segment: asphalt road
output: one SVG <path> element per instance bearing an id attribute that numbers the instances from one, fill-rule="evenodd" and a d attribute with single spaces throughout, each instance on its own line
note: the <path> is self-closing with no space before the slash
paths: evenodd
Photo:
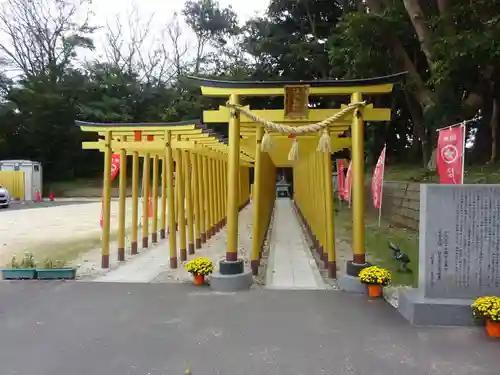
<path id="1" fill-rule="evenodd" d="M 254 290 L 246 292 L 223 294 L 187 284 L 141 284 L 66 282 L 0 282 L 0 374 L 41 375 L 182 375 L 189 366 L 193 375 L 338 375 L 498 375 L 499 342 L 487 338 L 482 328 L 418 328 L 410 326 L 395 310 L 382 300 L 369 301 L 366 296 L 351 295 L 338 291 L 284 291 Z"/>

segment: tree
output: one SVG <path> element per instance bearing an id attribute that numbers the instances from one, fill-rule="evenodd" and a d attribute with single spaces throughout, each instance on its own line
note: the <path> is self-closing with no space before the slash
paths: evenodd
<path id="1" fill-rule="evenodd" d="M 93 43 L 89 36 L 95 29 L 88 23 L 88 18 L 82 23 L 77 22 L 77 9 L 81 10 L 84 5 L 88 4 L 90 0 L 8 0 L 2 4 L 0 12 L 0 35 L 5 42 L 0 43 L 0 50 L 3 54 L 3 61 L 10 67 L 30 79 L 42 75 L 47 75 L 51 77 L 51 81 L 55 81 L 60 74 L 71 62 L 75 58 L 77 48 L 93 49 Z"/>
<path id="2" fill-rule="evenodd" d="M 365 0 L 356 10 L 346 14 L 332 38 L 331 56 L 340 56 L 339 51 L 349 52 L 350 56 L 356 56 L 351 72 L 359 74 L 371 63 L 379 72 L 408 71 L 408 81 L 405 86 L 408 109 L 423 149 L 424 161 L 428 160 L 430 144 L 435 144 L 437 134 L 435 129 L 474 115 L 480 109 L 491 112 L 491 107 L 484 98 L 491 97 L 491 86 L 497 86 L 493 67 L 499 50 L 497 41 L 499 1 L 460 1 L 452 2 L 440 0 L 405 0 L 401 2 L 392 0 Z M 484 43 L 487 38 L 493 42 Z M 477 138 L 476 144 L 481 144 Z"/>
<path id="3" fill-rule="evenodd" d="M 173 50 L 173 63 L 177 79 L 183 75 L 188 64 L 185 61 L 187 53 L 189 49 L 187 42 L 183 40 L 182 36 L 182 32 L 179 20 L 178 14 L 174 12 L 174 15 L 170 21 L 167 25 L 167 34 L 172 46 Z"/>
<path id="4" fill-rule="evenodd" d="M 138 8 L 134 7 L 127 16 L 127 27 L 125 28 L 121 19 L 116 15 L 114 24 L 108 23 L 106 31 L 105 53 L 109 64 L 110 64 L 125 74 L 131 75 L 136 74 L 139 81 L 152 85 L 170 83 L 175 74 L 174 68 L 175 63 L 167 51 L 166 44 L 166 40 L 168 29 L 163 31 L 157 36 L 153 36 L 150 28 L 154 15 L 150 15 L 146 21 L 142 23 Z M 127 28 L 128 33 L 124 32 Z"/>
<path id="5" fill-rule="evenodd" d="M 194 74 L 198 75 L 205 56 L 207 45 L 218 47 L 226 45 L 229 36 L 235 35 L 239 32 L 237 16 L 233 9 L 230 6 L 226 8 L 221 8 L 218 0 L 187 0 L 182 13 L 188 26 L 194 31 L 197 39 L 195 60 L 194 67 Z"/>
<path id="6" fill-rule="evenodd" d="M 280 77 L 284 79 L 307 79 L 328 78 L 330 74 L 330 67 L 326 42 L 333 31 L 343 10 L 337 1 L 321 0 L 272 0 L 265 16 L 248 21 L 245 28 L 245 47 L 247 51 L 256 61 L 256 74 L 265 77 Z"/>

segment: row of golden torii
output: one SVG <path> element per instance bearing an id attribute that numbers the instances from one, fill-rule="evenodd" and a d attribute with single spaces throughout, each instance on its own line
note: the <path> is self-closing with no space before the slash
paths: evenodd
<path id="1" fill-rule="evenodd" d="M 92 123 L 76 121 L 82 131 L 98 133 L 99 138 L 96 142 L 83 142 L 83 149 L 96 149 L 104 153 L 104 166 L 102 256 L 102 267 L 109 267 L 111 188 L 111 155 L 116 152 L 121 154 L 118 224 L 118 258 L 123 261 L 125 252 L 125 208 L 127 180 L 126 173 L 127 155 L 132 157 L 132 253 L 138 252 L 139 157 L 144 159 L 144 197 L 152 190 L 153 214 L 151 234 L 148 227 L 147 208 L 143 208 L 142 246 L 147 248 L 150 233 L 153 243 L 157 241 L 158 221 L 160 238 L 169 234 L 170 267 L 178 267 L 178 256 L 182 261 L 213 234 L 227 224 L 226 262 L 238 262 L 238 211 L 253 197 L 252 253 L 251 266 L 254 273 L 258 271 L 261 249 L 271 217 L 275 193 L 275 167 L 293 167 L 294 202 L 298 213 L 322 257 L 331 277 L 336 275 L 332 173 L 331 153 L 347 148 L 351 148 L 353 177 L 352 185 L 353 234 L 352 243 L 353 257 L 347 267 L 365 264 L 364 219 L 364 122 L 389 121 L 391 116 L 390 108 L 376 108 L 363 100 L 376 95 L 392 93 L 394 84 L 403 79 L 404 73 L 389 76 L 360 80 L 324 80 L 291 82 L 283 81 L 226 81 L 187 77 L 195 85 L 199 85 L 204 96 L 225 98 L 227 103 L 215 110 L 204 110 L 202 121 L 196 120 L 171 123 Z M 284 109 L 253 109 L 241 105 L 241 99 L 255 96 L 284 97 Z M 350 102 L 335 109 L 317 109 L 311 107 L 310 98 L 316 96 L 350 97 Z M 204 124 L 228 123 L 228 137 L 215 133 Z M 152 186 L 150 179 L 151 159 L 153 163 Z M 158 196 L 162 200 L 158 208 Z"/>

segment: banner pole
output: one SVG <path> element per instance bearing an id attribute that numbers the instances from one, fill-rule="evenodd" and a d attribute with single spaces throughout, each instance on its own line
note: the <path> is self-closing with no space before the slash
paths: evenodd
<path id="1" fill-rule="evenodd" d="M 465 123 L 461 126 L 463 126 L 462 146 L 462 169 L 461 180 L 461 184 L 464 184 L 464 170 L 465 156 L 465 152 L 466 134 L 466 127 Z"/>
<path id="2" fill-rule="evenodd" d="M 348 171 L 349 173 L 349 169 L 351 172 L 349 176 L 350 177 L 349 182 L 349 208 L 351 208 L 352 192 L 352 159 L 351 159 L 349 164 Z M 347 183 L 347 179 L 346 177 L 346 181 Z"/>
<path id="3" fill-rule="evenodd" d="M 339 210 L 343 209 L 342 208 L 342 204 L 344 189 L 344 183 L 341 184 L 340 182 L 343 181 L 343 176 L 342 178 L 341 173 L 343 173 L 343 167 L 341 172 L 340 164 L 340 160 L 338 159 L 336 160 L 337 180 L 337 191 L 336 198 L 338 199 L 339 203 Z"/>
<path id="4" fill-rule="evenodd" d="M 378 225 L 380 228 L 381 224 L 381 214 L 383 198 L 384 179 L 385 171 L 386 148 L 386 143 L 384 143 L 384 147 L 383 150 L 384 154 L 384 158 L 382 174 L 381 179 L 380 196 L 380 200 L 378 218 Z"/>
<path id="5" fill-rule="evenodd" d="M 143 179 L 144 173 L 144 169 L 141 178 L 141 190 L 140 194 L 141 198 L 140 203 L 140 208 L 139 212 L 141 213 L 143 212 L 144 198 L 144 177 Z M 143 220 L 142 216 L 144 215 L 140 214 L 139 217 L 139 227 L 142 227 L 143 225 L 142 220 Z"/>
<path id="6" fill-rule="evenodd" d="M 352 180 L 351 181 L 349 185 L 349 208 L 351 208 L 352 191 Z M 350 178 L 352 179 L 352 177 Z"/>
<path id="7" fill-rule="evenodd" d="M 435 129 L 437 131 L 449 129 L 472 122 L 478 121 L 482 119 L 482 116 L 478 116 L 471 119 L 460 122 L 447 126 Z"/>
<path id="8" fill-rule="evenodd" d="M 104 191 L 102 192 L 101 203 L 101 207 L 99 223 L 100 229 L 100 241 L 101 247 L 102 249 L 103 233 L 103 224 L 102 226 L 103 220 L 103 214 L 104 196 Z M 103 181 L 103 185 L 104 187 L 104 183 Z"/>

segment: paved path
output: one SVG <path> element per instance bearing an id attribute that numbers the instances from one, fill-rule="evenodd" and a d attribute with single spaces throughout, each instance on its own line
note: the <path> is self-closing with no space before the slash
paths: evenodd
<path id="1" fill-rule="evenodd" d="M 274 219 L 271 237 L 269 254 L 271 259 L 268 265 L 266 284 L 266 288 L 271 289 L 325 289 L 325 285 L 317 267 L 316 263 L 310 252 L 304 238 L 298 219 L 295 214 L 293 209 L 291 200 L 287 198 L 276 198 L 275 207 Z"/>
<path id="2" fill-rule="evenodd" d="M 296 291 L 258 290 L 233 294 L 220 294 L 188 284 L 141 284 L 62 282 L 0 282 L 0 375 L 182 375 L 189 365 L 193 375 L 344 375 L 498 375 L 499 341 L 489 340 L 480 328 L 451 328 L 431 329 L 410 327 L 396 311 L 382 300 L 369 302 L 365 296 L 349 295 L 339 291 Z"/>
<path id="3" fill-rule="evenodd" d="M 169 263 L 169 248 L 168 237 L 167 239 L 159 240 L 157 244 L 150 244 L 149 249 L 141 249 L 140 253 L 127 261 L 128 262 L 93 280 L 97 282 L 122 282 L 147 283 L 156 278 Z M 180 239 L 177 233 L 177 241 Z"/>

